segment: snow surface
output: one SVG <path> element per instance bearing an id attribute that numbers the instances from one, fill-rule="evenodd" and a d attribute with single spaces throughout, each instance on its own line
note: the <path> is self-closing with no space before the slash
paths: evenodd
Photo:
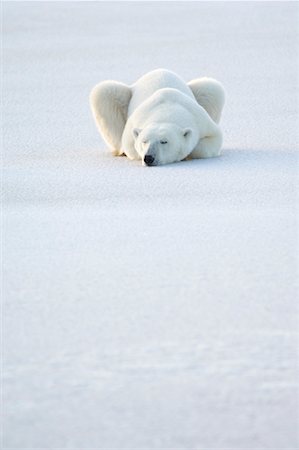
<path id="1" fill-rule="evenodd" d="M 296 221 L 298 78 L 298 2 L 269 2 L 91 3 L 4 2 L 4 153 L 3 314 L 3 448 L 195 449 L 298 448 L 298 314 L 297 297 L 298 239 Z M 226 85 L 227 99 L 222 122 L 225 138 L 222 158 L 187 162 L 151 168 L 109 154 L 94 125 L 88 103 L 89 90 L 99 81 L 109 78 L 131 83 L 144 73 L 160 66 L 178 72 L 186 81 L 199 76 L 214 76 Z"/>

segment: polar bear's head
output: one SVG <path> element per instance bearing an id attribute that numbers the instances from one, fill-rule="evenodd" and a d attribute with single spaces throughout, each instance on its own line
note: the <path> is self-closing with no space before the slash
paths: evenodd
<path id="1" fill-rule="evenodd" d="M 135 141 L 135 148 L 141 159 L 144 165 L 151 166 L 161 165 L 183 160 L 185 158 L 190 154 L 194 147 L 194 134 L 192 128 L 182 128 L 172 123 L 165 123 L 161 124 L 151 124 L 143 129 L 135 128 L 133 130 L 133 134 Z"/>

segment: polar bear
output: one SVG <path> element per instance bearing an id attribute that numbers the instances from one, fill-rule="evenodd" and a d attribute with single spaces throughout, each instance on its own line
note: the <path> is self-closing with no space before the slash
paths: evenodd
<path id="1" fill-rule="evenodd" d="M 219 156 L 222 143 L 222 134 L 219 124 L 225 96 L 223 87 L 219 82 L 211 78 L 199 78 L 186 83 L 177 75 L 169 70 L 157 69 L 144 75 L 134 84 L 130 86 L 120 82 L 108 80 L 100 83 L 93 88 L 90 95 L 90 104 L 96 124 L 105 141 L 115 156 L 124 155 L 133 160 L 141 160 L 143 165 L 150 166 L 155 166 L 179 161 L 189 158 L 206 158 Z"/>

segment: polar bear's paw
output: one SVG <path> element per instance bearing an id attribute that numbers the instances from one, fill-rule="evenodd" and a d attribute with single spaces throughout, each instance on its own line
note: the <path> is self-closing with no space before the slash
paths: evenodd
<path id="1" fill-rule="evenodd" d="M 219 157 L 221 152 L 222 136 L 220 132 L 219 133 L 213 136 L 209 136 L 202 139 L 199 142 L 195 149 L 191 152 L 190 157 L 193 159 L 206 158 Z"/>

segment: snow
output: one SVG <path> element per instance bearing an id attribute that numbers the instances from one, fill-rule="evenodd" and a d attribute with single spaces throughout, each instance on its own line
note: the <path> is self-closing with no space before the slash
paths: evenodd
<path id="1" fill-rule="evenodd" d="M 3 448 L 134 449 L 250 449 L 298 448 L 298 360 L 297 249 L 298 101 L 298 2 L 141 2 L 52 2 L 4 2 L 3 82 L 4 132 L 3 322 Z M 112 158 L 95 128 L 88 105 L 88 93 L 97 82 L 109 78 L 131 83 L 144 73 L 159 66 L 173 70 L 187 80 L 200 76 L 214 76 L 224 84 L 228 95 L 222 122 L 225 139 L 222 158 L 148 168 L 124 158 Z"/>

